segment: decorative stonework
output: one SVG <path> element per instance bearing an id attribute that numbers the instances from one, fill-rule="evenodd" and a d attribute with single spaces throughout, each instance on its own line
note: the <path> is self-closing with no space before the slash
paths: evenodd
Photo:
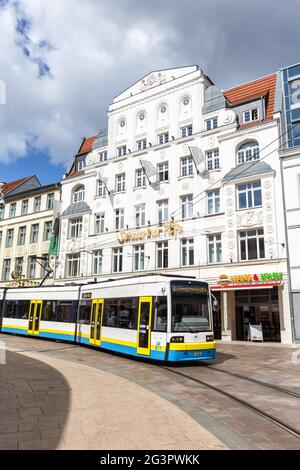
<path id="1" fill-rule="evenodd" d="M 228 219 L 227 223 L 228 227 L 233 227 L 234 225 L 234 223 L 233 219 L 229 218 L 231 219 Z"/>
<path id="2" fill-rule="evenodd" d="M 121 162 L 119 162 L 118 165 L 118 170 L 121 171 L 122 171 L 123 167 L 123 163 Z"/>
<path id="3" fill-rule="evenodd" d="M 152 73 L 147 77 L 145 79 L 141 80 L 141 84 L 140 89 L 141 91 L 146 90 L 154 86 L 160 85 L 166 81 L 165 73 L 164 75 L 162 72 L 157 72 L 159 73 Z"/>
<path id="4" fill-rule="evenodd" d="M 247 211 L 236 214 L 236 223 L 237 227 L 248 227 L 256 225 L 262 225 L 263 223 L 263 215 L 262 211 L 248 210 Z"/>
<path id="5" fill-rule="evenodd" d="M 232 250 L 232 248 L 233 250 L 235 245 L 233 241 L 229 241 L 228 244 L 228 248 Z"/>
<path id="6" fill-rule="evenodd" d="M 216 146 L 217 144 L 216 145 L 216 140 L 214 136 L 210 136 L 208 139 L 208 144 L 211 148 Z"/>
<path id="7" fill-rule="evenodd" d="M 268 200 L 272 198 L 272 194 L 271 191 L 266 191 L 264 195 L 264 199 Z"/>
<path id="8" fill-rule="evenodd" d="M 273 210 L 273 207 L 271 203 L 267 203 L 264 207 L 267 212 L 268 210 L 268 212 Z"/>
<path id="9" fill-rule="evenodd" d="M 235 236 L 235 232 L 233 230 L 229 230 L 227 233 L 227 237 L 229 238 L 233 238 Z"/>
<path id="10" fill-rule="evenodd" d="M 274 231 L 274 229 L 272 225 L 270 225 L 266 227 L 266 231 L 268 234 L 272 234 Z"/>
<path id="11" fill-rule="evenodd" d="M 96 155 L 92 153 L 90 153 L 86 158 L 85 162 L 86 166 L 90 166 L 95 164 L 96 162 Z"/>
<path id="12" fill-rule="evenodd" d="M 232 206 L 234 202 L 232 198 L 228 198 L 227 201 L 226 200 L 228 206 Z"/>
<path id="13" fill-rule="evenodd" d="M 229 196 L 231 196 L 233 193 L 233 188 L 232 187 L 228 187 L 226 190 L 226 194 Z"/>
<path id="14" fill-rule="evenodd" d="M 232 217 L 234 213 L 233 208 L 232 210 L 231 208 L 227 210 L 227 215 L 230 217 Z"/>
<path id="15" fill-rule="evenodd" d="M 189 186 L 190 185 L 186 182 L 185 181 L 182 185 L 182 189 L 184 190 L 188 190 Z"/>
<path id="16" fill-rule="evenodd" d="M 266 222 L 270 223 L 270 221 L 271 223 L 273 219 L 273 215 L 269 213 L 267 214 L 266 214 L 265 218 Z"/>
<path id="17" fill-rule="evenodd" d="M 236 116 L 233 110 L 229 110 L 221 110 L 219 113 L 218 117 L 220 125 L 224 125 L 231 124 L 235 122 L 236 122 Z"/>

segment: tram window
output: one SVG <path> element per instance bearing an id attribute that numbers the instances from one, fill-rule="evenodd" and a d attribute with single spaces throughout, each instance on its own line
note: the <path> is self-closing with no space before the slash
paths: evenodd
<path id="1" fill-rule="evenodd" d="M 42 315 L 42 320 L 47 321 L 56 321 L 56 301 L 44 301 Z"/>
<path id="2" fill-rule="evenodd" d="M 130 298 L 106 299 L 105 302 L 104 312 L 103 319 L 103 326 L 107 326 L 114 327 L 130 329 L 136 329 L 137 321 L 138 301 L 138 297 Z"/>
<path id="3" fill-rule="evenodd" d="M 89 300 L 87 301 L 81 301 L 80 307 L 79 310 L 79 323 L 84 324 L 89 324 L 90 322 L 91 303 L 91 301 Z"/>
<path id="4" fill-rule="evenodd" d="M 155 300 L 153 304 L 152 325 L 152 330 L 154 331 L 165 332 L 167 331 L 167 296 L 160 296 L 155 298 Z"/>
<path id="5" fill-rule="evenodd" d="M 12 300 L 7 302 L 6 301 L 4 317 L 12 318 L 27 319 L 29 310 L 30 301 L 28 300 Z"/>
<path id="6" fill-rule="evenodd" d="M 72 322 L 73 306 L 73 302 L 71 301 L 69 302 L 59 302 L 57 303 L 56 314 L 56 321 L 65 322 Z"/>

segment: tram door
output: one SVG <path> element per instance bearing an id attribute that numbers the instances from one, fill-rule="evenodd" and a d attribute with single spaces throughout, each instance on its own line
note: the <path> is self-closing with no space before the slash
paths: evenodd
<path id="1" fill-rule="evenodd" d="M 91 314 L 90 319 L 90 336 L 89 340 L 90 344 L 100 345 L 101 343 L 101 337 L 102 319 L 103 313 L 104 299 L 93 299 L 92 302 Z"/>
<path id="2" fill-rule="evenodd" d="M 39 335 L 40 322 L 42 310 L 42 300 L 33 300 L 30 302 L 30 306 L 28 320 L 28 334 L 37 335 Z"/>
<path id="3" fill-rule="evenodd" d="M 150 355 L 151 351 L 151 327 L 152 305 L 152 297 L 139 297 L 138 323 L 137 346 L 137 353 L 144 355 Z"/>

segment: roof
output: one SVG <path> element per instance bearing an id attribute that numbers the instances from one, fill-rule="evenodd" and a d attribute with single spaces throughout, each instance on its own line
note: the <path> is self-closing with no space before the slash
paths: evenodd
<path id="1" fill-rule="evenodd" d="M 84 137 L 80 147 L 77 153 L 77 155 L 82 155 L 88 153 L 93 150 L 93 143 L 96 139 L 98 135 L 96 134 L 89 137 Z"/>
<path id="2" fill-rule="evenodd" d="M 266 96 L 266 111 L 265 120 L 271 120 L 273 116 L 276 86 L 276 74 L 272 74 L 261 78 L 227 90 L 223 92 L 225 96 L 232 106 L 234 106 L 251 101 L 258 98 L 262 96 Z"/>
<path id="3" fill-rule="evenodd" d="M 1 187 L 1 191 L 3 195 L 5 195 L 12 191 L 14 189 L 27 180 L 33 176 L 28 176 L 8 183 L 4 183 Z"/>
<path id="4" fill-rule="evenodd" d="M 250 161 L 237 166 L 229 171 L 223 178 L 223 182 L 227 182 L 241 178 L 244 178 L 273 171 L 272 167 L 268 164 L 262 161 Z"/>
<path id="5" fill-rule="evenodd" d="M 63 214 L 61 215 L 66 216 L 83 213 L 86 212 L 91 211 L 90 206 L 84 201 L 79 201 L 81 202 L 74 203 L 69 206 L 68 207 L 63 213 Z"/>

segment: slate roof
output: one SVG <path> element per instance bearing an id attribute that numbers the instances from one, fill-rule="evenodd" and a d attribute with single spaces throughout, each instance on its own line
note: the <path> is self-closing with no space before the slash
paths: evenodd
<path id="1" fill-rule="evenodd" d="M 71 204 L 63 213 L 62 215 L 64 216 L 75 215 L 82 213 L 91 211 L 90 207 L 86 202 L 82 201 L 80 202 Z"/>

